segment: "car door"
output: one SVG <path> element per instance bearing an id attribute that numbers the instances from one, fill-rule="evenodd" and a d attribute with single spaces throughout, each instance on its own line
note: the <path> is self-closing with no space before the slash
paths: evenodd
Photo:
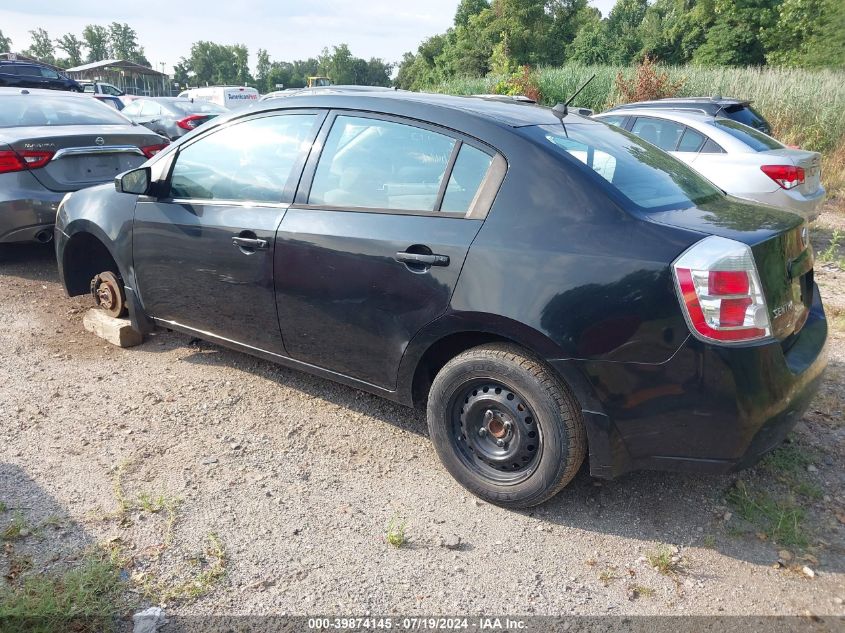
<path id="1" fill-rule="evenodd" d="M 45 67 L 40 67 L 39 70 L 44 83 L 44 88 L 57 89 L 61 89 L 65 87 L 65 82 L 56 71 Z"/>
<path id="2" fill-rule="evenodd" d="M 133 233 L 133 254 L 138 291 L 146 313 L 160 322 L 280 355 L 284 353 L 274 298 L 273 262 L 276 231 L 292 198 L 309 148 L 326 113 L 312 110 L 260 115 L 219 127 L 179 147 L 163 185 L 163 198 L 140 197 L 136 206 Z"/>
<path id="3" fill-rule="evenodd" d="M 333 113 L 315 145 L 324 149 L 310 158 L 295 204 L 288 210 L 278 232 L 275 259 L 277 306 L 287 353 L 295 359 L 387 389 L 395 388 L 398 364 L 409 341 L 421 328 L 447 311 L 463 262 L 505 174 L 505 161 L 490 148 L 473 140 L 416 121 L 366 114 Z"/>

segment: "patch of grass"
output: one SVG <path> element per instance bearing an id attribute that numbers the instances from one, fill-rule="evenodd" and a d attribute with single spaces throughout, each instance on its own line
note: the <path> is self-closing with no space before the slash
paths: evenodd
<path id="1" fill-rule="evenodd" d="M 739 480 L 727 493 L 726 500 L 736 513 L 761 533 L 779 544 L 805 547 L 808 543 L 803 524 L 805 513 L 804 509 L 796 505 L 793 501 L 774 497 L 766 492 L 754 489 Z"/>
<path id="2" fill-rule="evenodd" d="M 389 522 L 386 531 L 385 539 L 388 544 L 394 547 L 399 548 L 406 544 L 407 540 L 406 533 L 407 521 L 394 516 Z"/>
<path id="3" fill-rule="evenodd" d="M 714 549 L 716 546 L 716 537 L 712 534 L 708 534 L 704 536 L 702 543 L 703 547 L 710 549 Z"/>
<path id="4" fill-rule="evenodd" d="M 608 568 L 599 573 L 599 579 L 605 587 L 609 586 L 613 581 L 620 577 L 616 574 L 616 568 Z"/>
<path id="5" fill-rule="evenodd" d="M 669 576 L 675 575 L 680 569 L 680 565 L 679 560 L 675 560 L 676 555 L 672 550 L 667 547 L 663 546 L 654 551 L 647 554 L 646 558 L 651 566 L 661 574 Z"/>
<path id="6" fill-rule="evenodd" d="M 101 551 L 88 553 L 77 566 L 60 574 L 43 574 L 27 576 L 18 586 L 0 586 L 0 618 L 3 622 L 3 633 L 54 633 L 60 631 L 87 632 L 114 630 L 114 616 L 124 611 L 126 607 L 119 571 Z"/>
<path id="7" fill-rule="evenodd" d="M 6 512 L 8 508 L 8 507 L 6 503 L 2 501 L 0 501 L 0 512 Z"/>
<path id="8" fill-rule="evenodd" d="M 835 263 L 841 269 L 845 269 L 845 257 L 840 256 L 839 252 L 845 241 L 845 231 L 836 228 L 831 235 L 829 246 L 820 252 L 818 257 L 820 261 L 828 263 Z"/>
<path id="9" fill-rule="evenodd" d="M 649 587 L 639 584 L 632 584 L 628 586 L 628 592 L 631 597 L 635 599 L 641 597 L 650 598 L 655 595 L 655 590 Z"/>
<path id="10" fill-rule="evenodd" d="M 195 600 L 211 592 L 215 585 L 226 575 L 226 555 L 224 547 L 220 539 L 214 532 L 207 536 L 207 544 L 202 553 L 196 557 L 199 564 L 204 565 L 204 569 L 193 578 L 183 582 L 170 585 L 161 582 L 155 583 L 148 582 L 144 587 L 144 592 L 150 600 L 158 604 L 165 604 L 177 601 L 186 601 Z"/>
<path id="11" fill-rule="evenodd" d="M 27 527 L 26 520 L 22 512 L 16 511 L 13 515 L 11 520 L 6 528 L 0 534 L 1 540 L 10 541 L 21 538 L 22 533 Z"/>
<path id="12" fill-rule="evenodd" d="M 62 518 L 56 515 L 50 515 L 40 524 L 39 528 L 50 527 L 55 529 L 62 526 L 63 522 Z"/>
<path id="13" fill-rule="evenodd" d="M 782 445 L 770 453 L 762 460 L 761 465 L 774 474 L 796 474 L 804 471 L 813 461 L 812 457 L 796 444 L 792 443 Z"/>

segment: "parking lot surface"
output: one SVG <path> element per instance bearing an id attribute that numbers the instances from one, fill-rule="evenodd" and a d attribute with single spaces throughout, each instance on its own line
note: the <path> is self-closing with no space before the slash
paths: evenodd
<path id="1" fill-rule="evenodd" d="M 640 472 L 607 483 L 591 479 L 585 470 L 549 504 L 518 513 L 475 501 L 441 467 L 429 443 L 423 415 L 364 393 L 175 333 L 160 330 L 135 349 L 118 349 L 82 330 L 82 315 L 92 305 L 89 298 L 68 299 L 61 290 L 50 247 L 6 248 L 0 257 L 0 528 L 18 513 L 29 527 L 0 552 L 2 573 L 23 555 L 31 560 L 33 570 L 51 572 L 70 566 L 91 546 L 108 546 L 124 565 L 127 590 L 136 604 L 164 604 L 168 614 L 816 614 L 845 614 L 845 525 L 843 382 L 845 376 L 844 271 L 820 266 L 818 274 L 831 315 L 830 366 L 822 392 L 784 451 L 753 470 L 721 478 Z M 796 521 L 797 530 L 786 531 L 769 520 L 773 515 Z M 754 513 L 771 501 L 776 513 Z"/>

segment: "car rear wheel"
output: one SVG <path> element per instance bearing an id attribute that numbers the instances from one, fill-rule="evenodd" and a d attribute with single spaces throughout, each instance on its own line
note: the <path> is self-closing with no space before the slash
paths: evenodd
<path id="1" fill-rule="evenodd" d="M 127 311 L 125 293 L 122 281 L 112 271 L 105 271 L 94 277 L 91 282 L 91 291 L 97 306 L 103 310 L 110 316 L 117 318 L 124 317 Z"/>
<path id="2" fill-rule="evenodd" d="M 542 503 L 553 496 L 572 480 L 583 462 L 586 451 L 586 435 L 577 402 L 559 376 L 545 363 L 515 345 L 493 344 L 470 349 L 449 361 L 435 377 L 428 399 L 427 415 L 430 434 L 439 457 L 446 468 L 463 486 L 486 501 L 510 508 L 524 508 Z"/>

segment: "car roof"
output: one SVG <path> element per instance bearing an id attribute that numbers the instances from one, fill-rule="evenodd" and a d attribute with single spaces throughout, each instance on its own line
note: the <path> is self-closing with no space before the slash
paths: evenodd
<path id="1" fill-rule="evenodd" d="M 516 101 L 491 100 L 477 97 L 386 90 L 367 92 L 343 92 L 300 95 L 296 94 L 284 99 L 272 99 L 260 102 L 250 111 L 257 111 L 277 109 L 281 107 L 312 107 L 347 108 L 366 110 L 370 108 L 387 109 L 397 106 L 413 107 L 455 111 L 496 122 L 511 127 L 560 124 L 560 119 L 548 108 L 533 104 Z M 566 119 L 567 124 L 576 123 L 599 124 L 571 112 Z"/>
<path id="2" fill-rule="evenodd" d="M 619 116 L 653 116 L 678 122 L 691 124 L 700 123 L 706 123 L 714 120 L 714 115 L 694 110 L 675 109 L 655 107 L 650 108 L 640 107 L 641 108 L 615 109 L 606 111 L 593 116 L 599 119 L 606 115 Z"/>
<path id="3" fill-rule="evenodd" d="M 48 96 L 66 98 L 79 98 L 90 99 L 90 93 L 84 94 L 71 91 L 30 88 L 22 88 L 0 87 L 0 96 L 18 96 L 22 95 L 43 96 Z"/>
<path id="4" fill-rule="evenodd" d="M 750 105 L 750 101 L 732 98 L 714 97 L 688 97 L 686 98 L 666 98 L 657 100 L 643 101 L 626 104 L 622 104 L 608 109 L 614 111 L 626 109 L 638 109 L 659 107 L 664 108 L 673 108 L 685 110 L 694 109 L 699 109 L 712 115 L 719 111 L 724 107 L 737 105 L 746 106 Z"/>

